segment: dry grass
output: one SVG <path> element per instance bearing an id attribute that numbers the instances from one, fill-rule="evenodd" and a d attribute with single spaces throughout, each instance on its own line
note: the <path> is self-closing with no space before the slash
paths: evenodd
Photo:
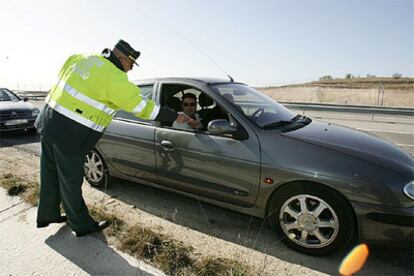
<path id="1" fill-rule="evenodd" d="M 181 270 L 186 269 L 194 265 L 194 261 L 191 256 L 192 248 L 184 246 L 181 242 L 176 241 L 164 235 L 155 232 L 149 229 L 135 225 L 126 229 L 121 236 L 119 248 L 123 251 L 128 253 L 140 259 L 144 259 L 155 265 L 169 275 L 175 275 L 179 274 Z"/>
<path id="2" fill-rule="evenodd" d="M 91 215 L 97 220 L 109 220 L 113 222 L 105 232 L 108 236 L 117 238 L 115 244 L 118 249 L 131 255 L 138 259 L 144 260 L 160 269 L 169 275 L 198 275 L 202 276 L 223 275 L 233 275 L 237 276 L 246 275 L 253 275 L 252 269 L 245 266 L 236 261 L 228 259 L 211 257 L 202 257 L 194 255 L 194 249 L 168 236 L 161 234 L 146 227 L 138 225 L 129 226 L 122 220 L 112 213 L 108 213 L 104 208 L 94 206 L 90 208 Z"/>
<path id="3" fill-rule="evenodd" d="M 206 257 L 198 256 L 194 254 L 194 249 L 177 240 L 148 228 L 137 225 L 129 225 L 115 214 L 106 211 L 103 207 L 93 206 L 89 208 L 91 216 L 96 220 L 107 220 L 113 223 L 105 230 L 105 234 L 114 238 L 115 245 L 118 249 L 131 255 L 138 259 L 143 259 L 148 262 L 157 267 L 169 275 L 198 275 L 202 276 L 223 275 L 254 275 L 253 270 L 236 261 L 224 258 Z M 39 194 L 39 182 L 28 180 L 10 173 L 0 175 L 0 186 L 4 187 L 9 195 L 14 196 L 19 195 L 26 202 L 34 206 L 37 205 Z"/>
<path id="4" fill-rule="evenodd" d="M 37 206 L 38 202 L 39 192 L 39 184 L 37 181 L 33 181 L 25 179 L 19 176 L 14 175 L 10 173 L 7 173 L 0 176 L 0 186 L 4 187 L 7 191 L 8 195 L 13 196 L 19 195 L 24 201 L 33 206 Z"/>
<path id="5" fill-rule="evenodd" d="M 104 208 L 100 207 L 93 206 L 89 208 L 89 212 L 92 217 L 97 221 L 101 221 L 103 220 L 110 221 L 112 222 L 110 226 L 105 231 L 105 233 L 109 236 L 117 238 L 120 238 L 121 233 L 123 232 L 126 227 L 126 223 L 121 219 L 119 219 L 116 215 L 112 213 L 108 213 Z"/>
<path id="6" fill-rule="evenodd" d="M 204 276 L 217 275 L 232 275 L 236 276 L 253 275 L 252 271 L 246 267 L 235 261 L 227 259 L 217 258 L 206 257 L 206 258 L 201 259 L 197 265 L 196 275 Z"/>

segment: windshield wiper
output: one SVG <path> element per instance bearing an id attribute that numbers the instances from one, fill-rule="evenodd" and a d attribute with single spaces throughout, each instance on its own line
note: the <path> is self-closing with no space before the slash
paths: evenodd
<path id="1" fill-rule="evenodd" d="M 279 121 L 264 125 L 262 128 L 265 129 L 273 128 L 289 125 L 293 123 L 293 121 L 285 121 L 281 120 L 283 121 Z"/>
<path id="2" fill-rule="evenodd" d="M 307 124 L 311 122 L 312 120 L 308 117 L 300 115 L 295 116 L 292 120 L 294 120 L 295 123 L 302 123 Z"/>
<path id="3" fill-rule="evenodd" d="M 279 121 L 264 125 L 262 128 L 265 129 L 274 128 L 291 125 L 294 124 L 301 124 L 305 125 L 310 123 L 311 121 L 311 119 L 309 118 L 298 114 L 290 120 L 289 121 L 283 120 Z"/>

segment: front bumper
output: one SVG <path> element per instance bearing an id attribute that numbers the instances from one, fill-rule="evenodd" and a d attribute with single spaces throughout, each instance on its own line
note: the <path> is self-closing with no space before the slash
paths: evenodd
<path id="1" fill-rule="evenodd" d="M 409 208 L 400 208 L 352 202 L 357 217 L 359 237 L 360 240 L 369 244 L 382 245 L 396 247 L 413 248 L 414 244 L 414 206 Z"/>
<path id="2" fill-rule="evenodd" d="M 0 122 L 0 132 L 4 132 L 18 130 L 34 128 L 34 126 L 35 118 L 29 118 L 31 119 L 26 119 L 28 120 L 27 123 L 22 124 L 10 125 L 5 126 L 5 122 L 1 121 Z"/>

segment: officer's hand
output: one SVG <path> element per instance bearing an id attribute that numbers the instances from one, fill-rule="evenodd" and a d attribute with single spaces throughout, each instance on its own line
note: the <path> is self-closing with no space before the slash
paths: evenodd
<path id="1" fill-rule="evenodd" d="M 179 113 L 176 120 L 179 123 L 184 123 L 188 122 L 190 118 L 183 113 Z"/>

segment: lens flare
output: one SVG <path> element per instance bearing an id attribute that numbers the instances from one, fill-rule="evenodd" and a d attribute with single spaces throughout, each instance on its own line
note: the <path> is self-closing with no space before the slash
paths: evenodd
<path id="1" fill-rule="evenodd" d="M 368 257 L 369 253 L 368 246 L 365 244 L 360 244 L 353 249 L 343 260 L 339 268 L 339 274 L 344 276 L 348 275 L 352 275 L 359 271 L 362 268 L 366 261 Z"/>

